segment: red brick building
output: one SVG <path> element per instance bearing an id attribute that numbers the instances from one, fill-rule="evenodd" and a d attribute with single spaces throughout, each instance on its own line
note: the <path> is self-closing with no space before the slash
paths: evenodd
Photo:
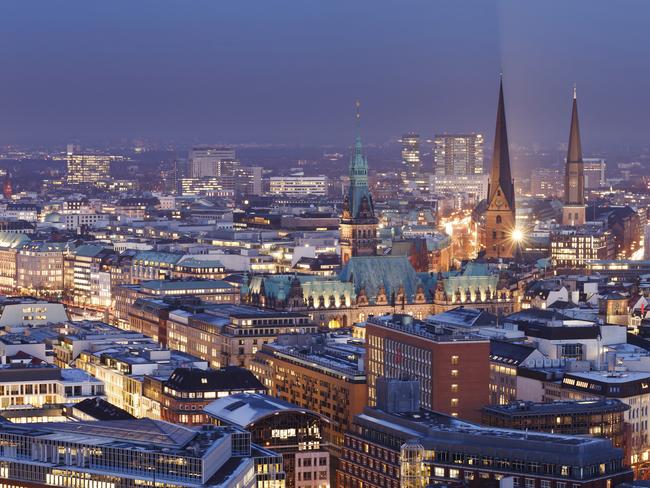
<path id="1" fill-rule="evenodd" d="M 481 410 L 489 401 L 489 361 L 490 345 L 489 340 L 470 333 L 458 332 L 438 325 L 428 324 L 406 315 L 391 315 L 370 318 L 366 324 L 366 339 L 368 351 L 365 359 L 368 382 L 368 398 L 370 407 L 376 404 L 376 382 L 379 377 L 420 380 L 421 403 L 424 408 L 465 419 L 477 421 L 481 420 Z"/>

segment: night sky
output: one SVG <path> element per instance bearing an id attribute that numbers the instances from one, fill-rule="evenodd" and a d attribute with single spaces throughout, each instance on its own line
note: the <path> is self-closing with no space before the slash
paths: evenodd
<path id="1" fill-rule="evenodd" d="M 567 140 L 572 86 L 577 82 L 585 153 L 591 144 L 646 144 L 650 129 L 650 3 L 646 0 L 440 1 L 314 0 L 178 0 L 1 0 L 0 5 L 0 144 L 84 142 L 142 138 L 163 142 L 323 144 L 346 144 L 352 138 L 354 99 L 361 99 L 364 138 L 377 144 L 398 138 L 403 131 L 415 130 L 428 137 L 440 132 L 481 131 L 492 139 L 499 73 L 503 69 L 511 144 L 555 144 Z"/>

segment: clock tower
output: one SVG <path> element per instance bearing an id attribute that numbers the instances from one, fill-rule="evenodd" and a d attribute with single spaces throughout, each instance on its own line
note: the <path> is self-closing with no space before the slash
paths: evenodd
<path id="1" fill-rule="evenodd" d="M 565 225 L 575 226 L 584 225 L 586 220 L 585 215 L 586 211 L 584 191 L 584 164 L 582 159 L 581 142 L 579 129 L 576 90 L 574 89 L 572 112 L 569 141 L 565 171 L 565 186 L 564 203 L 562 217 L 562 224 Z"/>
<path id="2" fill-rule="evenodd" d="M 488 187 L 488 207 L 486 213 L 486 220 L 485 249 L 487 258 L 514 258 L 516 243 L 513 238 L 515 227 L 515 202 L 514 181 L 511 175 L 505 109 L 502 79 L 500 82 L 498 106 L 491 171 Z"/>
<path id="3" fill-rule="evenodd" d="M 374 256 L 377 252 L 377 234 L 378 220 L 375 215 L 372 196 L 368 187 L 368 167 L 367 160 L 364 156 L 360 133 L 357 134 L 353 155 L 350 160 L 349 174 L 350 180 L 349 190 L 344 198 L 342 215 L 340 222 L 340 245 L 342 266 L 346 264 L 354 256 Z M 360 119 L 359 102 L 356 103 L 357 111 L 356 116 L 358 128 Z"/>

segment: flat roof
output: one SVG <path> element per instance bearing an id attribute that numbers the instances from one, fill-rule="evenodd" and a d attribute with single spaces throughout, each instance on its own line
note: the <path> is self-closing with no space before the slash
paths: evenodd
<path id="1" fill-rule="evenodd" d="M 630 406 L 616 399 L 608 399 L 604 400 L 559 401 L 547 403 L 516 401 L 506 405 L 493 405 L 484 407 L 482 411 L 486 412 L 515 417 L 525 417 L 533 415 L 549 415 L 574 414 L 586 414 L 602 412 L 623 412 L 629 410 Z"/>

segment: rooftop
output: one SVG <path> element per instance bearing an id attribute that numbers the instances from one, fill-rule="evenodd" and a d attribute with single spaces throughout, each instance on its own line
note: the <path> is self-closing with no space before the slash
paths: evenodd
<path id="1" fill-rule="evenodd" d="M 336 376 L 343 376 L 344 379 L 359 382 L 365 382 L 365 373 L 359 364 L 365 353 L 365 349 L 359 344 L 353 342 L 351 336 L 347 335 L 347 339 L 326 334 L 294 334 L 279 336 L 275 342 L 263 345 L 261 352 L 292 362 L 309 369 L 324 370 Z"/>
<path id="2" fill-rule="evenodd" d="M 230 366 L 219 369 L 176 368 L 170 376 L 165 385 L 178 391 L 218 391 L 243 390 L 266 391 L 264 385 L 247 369 L 234 366 Z"/>
<path id="3" fill-rule="evenodd" d="M 262 420 L 263 418 L 281 413 L 302 414 L 318 415 L 310 411 L 288 402 L 268 395 L 247 393 L 241 393 L 218 399 L 208 405 L 204 409 L 205 412 L 214 417 L 233 425 L 245 428 Z"/>
<path id="4" fill-rule="evenodd" d="M 219 430 L 208 430 L 204 431 L 173 424 L 167 422 L 148 419 L 131 419 L 123 420 L 37 423 L 25 424 L 7 424 L 3 425 L 2 433 L 22 435 L 59 442 L 96 446 L 111 447 L 126 449 L 136 449 L 140 451 L 173 454 L 182 454 L 194 456 L 195 452 L 202 456 L 212 444 L 211 438 L 217 438 L 222 435 Z"/>
<path id="5" fill-rule="evenodd" d="M 514 458 L 562 465 L 577 466 L 601 463 L 624 455 L 622 450 L 613 448 L 610 440 L 583 436 L 573 436 L 486 427 L 455 419 L 446 415 L 425 410 L 414 413 L 389 414 L 377 409 L 367 408 L 355 418 L 355 422 L 405 440 L 414 439 L 428 450 L 449 450 L 506 458 Z"/>
<path id="6" fill-rule="evenodd" d="M 230 289 L 235 290 L 235 287 L 229 283 L 221 280 L 154 280 L 143 282 L 141 285 L 142 289 L 156 290 L 160 291 L 179 290 L 189 290 L 193 291 L 222 289 Z"/>
<path id="7" fill-rule="evenodd" d="M 458 342 L 463 341 L 488 342 L 488 339 L 476 334 L 446 327 L 438 324 L 425 322 L 415 319 L 411 315 L 397 314 L 391 315 L 375 316 L 368 319 L 367 324 L 371 324 L 393 329 L 405 334 L 411 334 L 435 342 Z M 461 318 L 464 314 L 461 311 Z M 469 316 L 474 315 L 470 313 Z"/>
<path id="8" fill-rule="evenodd" d="M 428 316 L 425 320 L 427 323 L 445 325 L 465 327 L 470 327 L 493 326 L 497 324 L 497 317 L 490 313 L 479 309 L 467 308 L 461 306 L 435 315 Z"/>
<path id="9" fill-rule="evenodd" d="M 603 400 L 563 401 L 557 401 L 549 403 L 542 403 L 526 401 L 519 401 L 504 405 L 493 405 L 484 407 L 483 412 L 515 417 L 519 416 L 542 415 L 581 414 L 585 414 L 605 412 L 623 412 L 629 410 L 630 406 L 616 399 L 607 399 Z"/>

